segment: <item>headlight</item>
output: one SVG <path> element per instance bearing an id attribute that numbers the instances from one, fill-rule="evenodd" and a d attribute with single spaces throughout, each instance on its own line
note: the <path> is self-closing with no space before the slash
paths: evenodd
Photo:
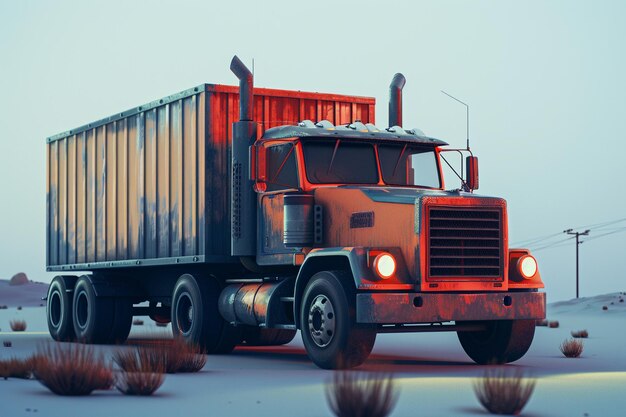
<path id="1" fill-rule="evenodd" d="M 382 279 L 386 279 L 392 277 L 396 270 L 396 262 L 393 256 L 386 252 L 382 253 L 378 254 L 374 260 L 373 266 L 375 271 Z"/>
<path id="2" fill-rule="evenodd" d="M 529 255 L 524 255 L 518 259 L 517 264 L 517 268 L 519 272 L 525 279 L 529 279 L 533 278 L 536 274 L 538 269 L 537 262 L 533 256 Z"/>

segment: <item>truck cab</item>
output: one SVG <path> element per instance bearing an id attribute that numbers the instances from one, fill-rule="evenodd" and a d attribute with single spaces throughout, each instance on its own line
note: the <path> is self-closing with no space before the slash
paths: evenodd
<path id="1" fill-rule="evenodd" d="M 507 362 L 519 359 L 530 346 L 536 319 L 544 317 L 545 295 L 536 291 L 543 286 L 534 258 L 525 249 L 508 249 L 506 202 L 502 199 L 475 195 L 465 179 L 459 189 L 446 192 L 440 153 L 448 143 L 426 136 L 418 129 L 405 130 L 397 125 L 386 129 L 357 122 L 341 126 L 306 120 L 295 126 L 283 126 L 267 130 L 251 148 L 251 175 L 257 195 L 259 231 L 256 259 L 259 265 L 291 264 L 300 266 L 295 283 L 294 318 L 309 352 L 330 349 L 334 338 L 346 337 L 345 350 L 367 355 L 377 332 L 391 332 L 456 330 L 467 353 L 478 363 Z M 313 357 L 318 365 L 331 368 L 360 362 L 359 354 L 348 357 L 336 352 L 330 360 Z M 471 156 L 467 159 L 472 185 L 477 184 L 476 158 Z M 346 324 L 338 320 L 337 311 L 348 310 L 350 331 L 337 334 Z"/>

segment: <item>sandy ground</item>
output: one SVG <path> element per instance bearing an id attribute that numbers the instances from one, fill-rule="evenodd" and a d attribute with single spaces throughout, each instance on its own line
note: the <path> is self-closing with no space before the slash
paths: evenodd
<path id="1" fill-rule="evenodd" d="M 309 361 L 298 336 L 287 346 L 264 348 L 239 348 L 231 355 L 210 356 L 205 368 L 198 374 L 168 375 L 163 386 L 152 398 L 125 397 L 116 391 L 98 391 L 87 398 L 67 398 L 54 395 L 36 381 L 14 379 L 0 380 L 0 416 L 127 416 L 139 413 L 152 416 L 178 415 L 193 416 L 330 416 L 324 394 L 324 385 L 332 376 L 331 372 L 318 369 Z M 539 380 L 535 392 L 522 414 L 526 416 L 626 416 L 626 302 L 619 303 L 620 293 L 605 295 L 549 305 L 548 319 L 560 321 L 559 328 L 538 327 L 533 345 L 525 357 L 506 367 L 522 369 Z M 473 364 L 465 355 L 454 333 L 379 335 L 372 356 L 359 369 L 366 371 L 382 370 L 394 373 L 401 397 L 391 416 L 473 416 L 488 415 L 475 398 L 471 384 L 484 373 L 486 367 Z M 0 311 L 0 341 L 9 340 L 14 344 L 11 348 L 0 347 L 0 358 L 25 357 L 36 351 L 37 347 L 51 340 L 47 334 L 44 307 L 30 307 L 19 310 L 12 308 Z M 564 359 L 558 348 L 560 343 L 571 335 L 569 331 L 587 329 L 589 334 L 582 357 L 578 359 Z M 145 317 L 145 326 L 133 326 L 128 345 L 146 337 L 169 337 L 169 328 L 157 328 Z M 28 321 L 27 333 L 10 333 L 9 321 L 17 317 Z M 124 347 L 102 346 L 104 353 L 110 357 L 113 350 Z"/>

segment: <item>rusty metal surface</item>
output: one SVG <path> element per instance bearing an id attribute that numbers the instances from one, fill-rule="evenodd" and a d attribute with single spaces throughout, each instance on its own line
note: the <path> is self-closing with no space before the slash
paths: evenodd
<path id="1" fill-rule="evenodd" d="M 486 294 L 450 293 L 357 293 L 356 309 L 357 313 L 357 322 L 362 323 L 394 324 L 411 323 L 424 323 L 456 321 L 504 320 L 519 319 L 545 319 L 546 300 L 545 293 L 533 292 L 503 292 Z"/>
<path id="2" fill-rule="evenodd" d="M 233 122 L 239 118 L 238 87 L 204 84 L 51 137 L 47 139 L 47 263 L 50 270 L 87 269 L 175 263 L 222 261 L 231 256 L 231 232 L 228 176 Z M 373 98 L 254 88 L 254 119 L 260 124 L 259 137 L 266 128 L 287 124 L 293 124 L 303 119 L 327 119 L 334 123 L 347 123 L 357 119 L 373 124 L 375 102 Z"/>

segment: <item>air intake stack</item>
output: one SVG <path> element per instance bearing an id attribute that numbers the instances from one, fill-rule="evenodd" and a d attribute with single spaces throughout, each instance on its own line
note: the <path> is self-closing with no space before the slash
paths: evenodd
<path id="1" fill-rule="evenodd" d="M 239 98 L 240 120 L 233 123 L 233 128 L 231 168 L 231 255 L 236 256 L 256 256 L 256 197 L 249 174 L 249 150 L 257 138 L 257 125 L 253 120 L 253 74 L 238 57 L 234 56 L 231 62 L 230 69 L 239 78 Z"/>
<path id="2" fill-rule="evenodd" d="M 402 126 L 402 90 L 406 82 L 405 77 L 400 73 L 396 73 L 394 76 L 390 85 L 389 115 L 389 127 L 398 126 Z"/>

